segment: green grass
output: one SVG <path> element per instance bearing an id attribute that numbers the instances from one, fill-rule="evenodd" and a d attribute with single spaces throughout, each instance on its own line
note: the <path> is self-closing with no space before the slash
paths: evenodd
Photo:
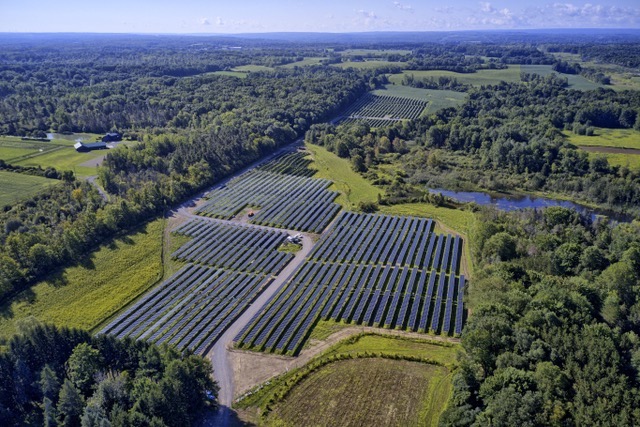
<path id="1" fill-rule="evenodd" d="M 211 73 L 211 74 L 218 75 L 236 77 L 240 78 L 244 78 L 248 77 L 246 72 L 232 71 L 216 71 Z"/>
<path id="2" fill-rule="evenodd" d="M 336 64 L 331 65 L 342 68 L 370 69 L 381 68 L 379 67 L 395 66 L 403 68 L 408 64 L 404 62 L 393 62 L 381 60 L 370 60 L 368 61 L 358 61 L 354 62 L 352 61 L 348 61 Z"/>
<path id="3" fill-rule="evenodd" d="M 455 107 L 461 105 L 468 96 L 464 93 L 446 90 L 440 90 L 422 89 L 396 84 L 389 84 L 383 89 L 374 90 L 372 93 L 376 95 L 386 95 L 421 100 L 426 100 L 430 103 L 422 114 L 430 114 L 444 108 Z"/>
<path id="4" fill-rule="evenodd" d="M 302 249 L 302 245 L 288 242 L 284 242 L 278 249 L 278 251 L 289 253 L 296 253 Z"/>
<path id="5" fill-rule="evenodd" d="M 510 82 L 520 82 L 520 72 L 534 73 L 545 76 L 554 73 L 550 65 L 509 65 L 508 69 L 488 70 L 479 70 L 475 73 L 457 73 L 449 71 L 439 70 L 430 70 L 426 71 L 414 70 L 407 70 L 400 74 L 394 74 L 389 77 L 390 82 L 401 85 L 403 76 L 413 74 L 415 78 L 434 77 L 436 78 L 442 76 L 454 77 L 461 83 L 477 86 L 486 85 L 493 85 L 497 84 L 501 81 Z M 560 76 L 568 78 L 569 88 L 584 90 L 589 90 L 604 86 L 591 82 L 580 75 L 567 75 L 561 74 Z"/>
<path id="6" fill-rule="evenodd" d="M 0 171 L 0 207 L 13 204 L 18 201 L 28 198 L 37 194 L 52 185 L 59 184 L 61 181 L 12 172 Z"/>
<path id="7" fill-rule="evenodd" d="M 613 166 L 627 167 L 634 170 L 640 170 L 640 154 L 613 153 L 609 153 L 589 152 L 588 154 L 590 159 L 592 159 L 601 156 L 605 156 L 609 164 Z"/>
<path id="8" fill-rule="evenodd" d="M 568 138 L 569 142 L 578 146 L 596 146 L 622 148 L 636 149 L 640 150 L 640 132 L 632 129 L 616 129 L 594 128 L 595 134 L 592 136 L 578 135 L 572 132 L 565 132 L 565 134 Z"/>
<path id="9" fill-rule="evenodd" d="M 53 273 L 46 279 L 14 297 L 0 306 L 0 338 L 7 338 L 16 331 L 16 322 L 29 316 L 60 326 L 76 327 L 90 330 L 96 328 L 107 319 L 148 289 L 162 277 L 162 262 L 161 257 L 164 220 L 156 220 L 141 227 L 128 235 L 114 239 L 79 262 L 77 266 L 69 267 Z"/>
<path id="10" fill-rule="evenodd" d="M 261 65 L 255 65 L 252 64 L 248 65 L 239 66 L 232 68 L 232 71 L 243 72 L 248 72 L 269 71 L 274 71 L 274 68 Z"/>
<path id="11" fill-rule="evenodd" d="M 367 56 L 379 56 L 387 54 L 392 54 L 407 55 L 412 53 L 412 50 L 390 49 L 346 49 L 346 50 L 338 52 L 342 55 L 350 56 L 354 55 Z"/>
<path id="12" fill-rule="evenodd" d="M 287 64 L 281 66 L 281 68 L 293 68 L 297 66 L 302 67 L 304 66 L 319 65 L 323 59 L 327 59 L 323 57 L 306 57 L 301 61 L 299 61 Z"/>
<path id="13" fill-rule="evenodd" d="M 350 161 L 346 159 L 341 158 L 322 147 L 315 145 L 309 144 L 305 145 L 312 154 L 314 162 L 311 167 L 319 170 L 313 177 L 331 179 L 334 183 L 329 189 L 340 192 L 340 196 L 335 201 L 348 210 L 354 210 L 360 202 L 367 201 L 376 201 L 379 194 L 384 194 L 383 190 L 376 187 L 360 175 L 352 170 Z"/>
<path id="14" fill-rule="evenodd" d="M 323 425 L 319 420 L 325 419 L 333 425 L 343 425 L 351 420 L 362 420 L 370 414 L 375 414 L 373 419 L 362 421 L 361 425 L 385 425 L 387 421 L 394 425 L 436 425 L 440 415 L 445 408 L 451 392 L 451 372 L 456 366 L 456 354 L 460 349 L 460 345 L 427 340 L 367 333 L 354 336 L 341 341 L 302 367 L 285 373 L 265 383 L 239 401 L 235 406 L 239 408 L 248 409 L 247 413 L 252 413 L 252 409 L 274 409 L 267 416 L 255 421 L 260 425 L 270 425 L 283 421 L 287 424 L 300 425 L 296 416 L 309 413 L 302 425 Z M 317 375 L 324 376 L 345 363 L 350 365 L 347 371 L 340 371 L 336 383 L 314 385 L 312 394 L 299 392 L 308 389 L 309 380 L 313 384 Z M 398 405 L 406 408 L 411 399 L 411 410 L 398 418 L 397 411 L 389 411 L 393 418 L 387 418 L 364 405 Z M 347 405 L 339 410 L 340 416 L 329 412 L 337 400 Z M 412 375 L 420 375 L 419 381 L 413 383 Z M 381 394 L 390 389 L 394 392 L 387 395 Z M 305 411 L 295 412 L 304 407 Z M 379 367 L 384 367 L 380 373 Z"/>
<path id="15" fill-rule="evenodd" d="M 335 200 L 347 210 L 355 210 L 359 203 L 365 201 L 377 201 L 378 194 L 383 194 L 384 190 L 375 186 L 351 168 L 351 163 L 346 159 L 341 158 L 327 150 L 323 147 L 311 144 L 305 144 L 313 157 L 312 167 L 319 171 L 313 177 L 331 179 L 334 183 L 330 189 L 340 192 L 340 196 Z M 380 206 L 380 211 L 387 214 L 418 216 L 432 218 L 438 221 L 455 232 L 467 235 L 475 219 L 474 215 L 469 211 L 436 206 L 424 203 L 416 203 L 412 204 L 402 204 L 390 206 Z"/>
<path id="16" fill-rule="evenodd" d="M 62 148 L 43 153 L 39 155 L 15 162 L 15 164 L 23 166 L 40 166 L 44 168 L 50 166 L 55 168 L 60 171 L 69 170 L 73 171 L 79 178 L 96 174 L 96 169 L 93 167 L 80 166 L 85 162 L 107 154 L 109 150 L 96 150 L 84 153 L 77 152 L 73 147 L 62 147 Z"/>
<path id="17" fill-rule="evenodd" d="M 333 334 L 341 330 L 349 327 L 353 327 L 353 325 L 348 324 L 340 322 L 320 320 L 313 327 L 313 328 L 309 337 L 305 343 L 305 347 L 310 345 L 311 341 L 315 340 L 319 340 L 321 341 L 326 339 Z"/>
<path id="18" fill-rule="evenodd" d="M 343 360 L 329 364 L 311 374 L 294 387 L 283 400 L 277 403 L 264 424 L 268 425 L 349 426 L 364 426 L 368 425 L 385 426 L 411 425 L 438 426 L 439 417 L 451 392 L 450 373 L 446 368 L 417 362 L 376 358 L 355 360 Z"/>
<path id="19" fill-rule="evenodd" d="M 9 164 L 47 168 L 54 167 L 59 171 L 70 170 L 74 171 L 78 177 L 83 177 L 96 174 L 95 168 L 82 166 L 83 163 L 106 154 L 109 150 L 99 150 L 82 153 L 77 152 L 73 147 L 76 141 L 65 139 L 55 139 L 49 142 L 31 141 L 23 141 L 17 137 L 0 137 L 0 158 Z M 54 135 L 58 137 L 77 138 L 83 137 L 89 140 L 95 140 L 95 134 Z"/>
<path id="20" fill-rule="evenodd" d="M 51 142 L 29 141 L 23 141 L 18 137 L 0 136 L 0 159 L 1 159 L 10 164 L 27 156 L 36 155 L 40 155 L 47 152 L 64 148 L 68 145 L 66 142 L 57 143 Z"/>
<path id="21" fill-rule="evenodd" d="M 640 150 L 640 132 L 632 129 L 615 129 L 595 128 L 595 136 L 578 135 L 572 132 L 566 132 L 569 142 L 580 147 L 588 147 L 589 157 L 594 158 L 598 156 L 605 156 L 610 164 L 616 166 L 626 166 L 631 169 L 640 170 L 640 152 L 617 153 L 607 152 L 607 148 Z M 594 147 L 603 147 L 602 152 L 594 152 Z"/>
<path id="22" fill-rule="evenodd" d="M 614 64 L 600 63 L 592 61 L 583 61 L 581 55 L 561 52 L 553 52 L 553 56 L 571 63 L 579 63 L 581 66 L 591 68 L 602 72 L 611 78 L 611 86 L 606 86 L 614 89 L 615 90 L 640 90 L 640 77 L 637 76 L 637 70 L 632 68 L 625 67 Z"/>

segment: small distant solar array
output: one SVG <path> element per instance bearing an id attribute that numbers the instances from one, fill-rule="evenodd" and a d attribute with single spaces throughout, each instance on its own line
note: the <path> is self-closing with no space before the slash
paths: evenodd
<path id="1" fill-rule="evenodd" d="M 426 332 L 457 336 L 461 334 L 464 318 L 463 301 L 465 278 L 459 274 L 462 251 L 462 240 L 459 236 L 439 235 L 433 232 L 433 221 L 428 219 L 371 214 L 343 213 L 332 228 L 290 280 L 264 307 L 235 339 L 238 346 L 273 352 L 296 354 L 300 351 L 313 326 L 320 319 L 420 332 Z"/>
<path id="2" fill-rule="evenodd" d="M 383 95 L 376 95 L 367 93 L 352 105 L 345 113 L 341 123 L 349 123 L 361 121 L 365 121 L 372 127 L 378 127 L 387 126 L 396 121 L 412 119 L 417 119 L 428 105 L 430 101 Z"/>
<path id="3" fill-rule="evenodd" d="M 207 196 L 207 202 L 198 210 L 196 214 L 224 219 L 230 219 L 248 207 L 256 209 L 257 213 L 250 219 L 251 223 L 287 229 L 321 233 L 340 210 L 340 205 L 333 202 L 338 193 L 326 189 L 332 184 L 329 180 L 312 178 L 286 173 L 271 172 L 267 170 L 253 169 L 243 174 L 226 185 L 210 192 Z"/>
<path id="4" fill-rule="evenodd" d="M 251 226 L 232 225 L 212 220 L 193 220 L 176 229 L 174 233 L 192 237 L 190 241 L 178 249 L 172 256 L 189 263 L 170 278 L 149 292 L 104 328 L 101 332 L 121 337 L 127 336 L 159 343 L 167 342 L 181 349 L 188 349 L 203 355 L 222 334 L 227 327 L 236 319 L 295 255 L 276 250 L 288 236 L 285 232 L 266 230 Z"/>

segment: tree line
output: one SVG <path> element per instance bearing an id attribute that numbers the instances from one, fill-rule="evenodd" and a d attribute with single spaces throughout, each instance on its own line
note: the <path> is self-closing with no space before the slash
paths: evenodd
<path id="1" fill-rule="evenodd" d="M 189 77 L 174 85 L 175 97 L 183 108 L 176 112 L 168 100 L 166 107 L 175 115 L 158 117 L 160 129 L 146 129 L 144 138 L 130 147 L 122 146 L 110 151 L 98 172 L 101 184 L 112 196 L 107 203 L 92 186 L 85 182 L 73 182 L 72 177 L 62 176 L 64 184 L 48 190 L 30 199 L 4 208 L 0 218 L 0 299 L 28 286 L 59 266 L 75 262 L 102 242 L 118 233 L 130 229 L 207 187 L 226 176 L 301 136 L 312 123 L 327 120 L 378 83 L 376 74 L 320 67 L 294 70 L 281 70 L 271 73 L 253 73 L 245 79 L 222 76 L 209 76 L 197 82 Z M 114 119 L 119 128 L 131 133 L 136 130 L 119 127 L 127 122 L 110 116 L 120 110 L 114 109 L 109 113 L 93 110 L 106 124 Z M 68 114 L 72 128 L 84 119 Z"/>
<path id="2" fill-rule="evenodd" d="M 446 109 L 414 121 L 397 123 L 386 128 L 371 129 L 365 124 L 340 127 L 319 125 L 311 128 L 306 138 L 352 160 L 354 169 L 364 173 L 380 162 L 391 161 L 402 164 L 405 176 L 401 179 L 416 187 L 464 189 L 482 189 L 496 191 L 544 191 L 562 194 L 617 210 L 637 213 L 640 205 L 640 172 L 625 167 L 611 166 L 604 157 L 589 158 L 587 153 L 569 144 L 561 131 L 599 128 L 640 128 L 640 95 L 634 91 L 617 92 L 603 89 L 582 92 L 566 88 L 566 79 L 553 75 L 543 77 L 532 74 L 524 76 L 524 83 L 506 83 L 471 89 L 467 100 L 458 108 Z M 388 153 L 408 153 L 390 161 Z M 368 173 L 374 181 L 378 179 L 374 170 Z M 409 141 L 414 143 L 411 150 L 404 149 Z"/>
<path id="3" fill-rule="evenodd" d="M 0 354 L 0 424 L 5 425 L 25 425 L 103 427 L 154 426 L 188 426 L 193 424 L 206 408 L 216 408 L 217 386 L 212 379 L 211 364 L 199 356 L 183 354 L 168 346 L 161 347 L 127 338 L 123 340 L 104 335 L 92 336 L 85 331 L 42 325 L 32 320 L 21 324 L 21 331 L 10 339 L 6 351 Z"/>
<path id="4" fill-rule="evenodd" d="M 479 268 L 469 289 L 468 304 L 473 310 L 463 332 L 460 366 L 453 379 L 453 396 L 441 420 L 442 425 L 540 426 L 544 425 L 634 425 L 640 422 L 640 273 L 640 227 L 636 224 L 610 224 L 601 221 L 595 222 L 569 209 L 554 207 L 539 211 L 529 210 L 509 214 L 487 209 L 480 212 L 473 238 L 473 255 Z"/>

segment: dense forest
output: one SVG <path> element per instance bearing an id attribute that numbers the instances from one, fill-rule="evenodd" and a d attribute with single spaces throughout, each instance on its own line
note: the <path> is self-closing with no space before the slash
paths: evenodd
<path id="1" fill-rule="evenodd" d="M 111 62 L 117 62 L 124 56 L 122 67 L 84 67 L 86 73 L 96 73 L 110 93 L 89 108 L 95 87 L 88 76 L 77 88 L 66 79 L 74 66 L 75 56 L 69 52 L 67 60 L 50 66 L 51 80 L 43 74 L 42 92 L 31 78 L 23 85 L 32 96 L 24 96 L 19 90 L 2 98 L 9 113 L 0 113 L 6 131 L 60 130 L 59 123 L 69 125 L 66 129 L 98 132 L 116 127 L 142 139 L 137 145 L 110 151 L 99 173 L 101 184 L 112 196 L 107 203 L 92 185 L 67 177 L 64 184 L 31 199 L 5 208 L 0 217 L 0 297 L 19 290 L 46 274 L 54 266 L 73 262 L 105 239 L 144 221 L 239 169 L 303 135 L 312 123 L 327 120 L 385 78 L 375 74 L 321 67 L 279 71 L 275 73 L 252 73 L 243 79 L 209 74 L 193 77 L 140 77 L 136 71 L 162 75 L 173 58 L 171 49 L 147 55 L 152 59 L 132 66 L 140 61 L 104 46 L 103 56 L 111 56 Z M 77 57 L 85 61 L 94 60 L 95 52 L 87 46 Z M 246 63 L 252 55 L 243 51 L 232 56 L 236 63 Z M 14 53 L 12 57 L 22 65 L 9 65 L 4 68 L 29 67 L 19 61 L 19 53 Z M 259 49 L 258 60 L 268 53 Z M 33 65 L 39 73 L 45 65 Z M 133 69 L 132 73 L 124 72 L 130 64 Z M 226 54 L 223 50 L 220 61 L 225 61 Z M 187 48 L 186 59 L 192 58 Z M 42 121 L 34 128 L 34 121 Z"/>
<path id="2" fill-rule="evenodd" d="M 637 213 L 640 205 L 640 173 L 629 168 L 610 166 L 605 158 L 589 159 L 586 153 L 570 145 L 560 131 L 586 129 L 594 126 L 606 128 L 640 128 L 640 94 L 636 91 L 616 92 L 612 90 L 582 91 L 567 89 L 563 78 L 552 75 L 545 77 L 523 73 L 521 83 L 509 83 L 468 89 L 469 97 L 459 108 L 443 110 L 433 115 L 386 128 L 370 129 L 364 124 L 338 127 L 323 125 L 314 125 L 307 134 L 307 140 L 324 146 L 342 156 L 351 158 L 357 171 L 365 172 L 377 162 L 383 162 L 388 153 L 408 154 L 400 157 L 405 175 L 402 180 L 421 188 L 483 189 L 493 191 L 542 191 L 562 194 L 617 210 Z M 390 187 L 390 198 L 407 193 L 402 186 Z M 416 144 L 410 153 L 406 147 L 409 140 Z M 376 181 L 377 175 L 373 172 L 369 176 Z"/>
<path id="3" fill-rule="evenodd" d="M 0 423 L 7 426 L 16 425 L 123 427 L 134 426 L 190 426 L 206 407 L 214 407 L 217 387 L 211 378 L 211 366 L 205 359 L 192 355 L 183 355 L 170 347 L 158 347 L 145 342 L 128 339 L 122 340 L 102 335 L 93 337 L 84 331 L 58 328 L 31 322 L 21 325 L 21 332 L 10 340 L 6 351 L 0 354 Z"/>
<path id="4" fill-rule="evenodd" d="M 481 213 L 474 237 L 474 256 L 481 268 L 477 273 L 469 296 L 474 308 L 461 340 L 465 353 L 461 360 L 461 368 L 455 376 L 453 397 L 441 421 L 443 425 L 535 426 L 540 425 L 637 425 L 640 421 L 640 231 L 639 225 L 595 223 L 570 210 L 559 208 L 505 214 L 493 211 Z"/>

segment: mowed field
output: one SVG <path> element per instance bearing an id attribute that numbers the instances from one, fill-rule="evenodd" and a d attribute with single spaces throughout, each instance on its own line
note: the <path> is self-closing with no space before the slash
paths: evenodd
<path id="1" fill-rule="evenodd" d="M 52 185 L 59 184 L 61 181 L 12 172 L 0 171 L 0 207 L 6 206 L 35 195 Z"/>
<path id="2" fill-rule="evenodd" d="M 0 159 L 10 164 L 24 166 L 43 167 L 41 168 L 53 167 L 59 171 L 70 170 L 75 172 L 76 176 L 81 177 L 97 174 L 94 167 L 83 166 L 84 163 L 107 154 L 108 150 L 101 150 L 91 151 L 87 153 L 79 153 L 73 147 L 74 141 L 60 139 L 56 139 L 49 142 L 31 141 L 23 141 L 19 138 L 15 137 L 0 137 Z"/>
<path id="3" fill-rule="evenodd" d="M 241 410 L 242 419 L 260 425 L 322 426 L 329 425 L 405 425 L 436 426 L 451 394 L 451 373 L 456 367 L 456 354 L 460 349 L 459 345 L 427 340 L 371 333 L 357 335 L 341 341 L 302 367 L 285 373 L 262 385 L 258 391 L 247 395 L 234 406 Z"/>
<path id="4" fill-rule="evenodd" d="M 49 277 L 15 296 L 11 300 L 0 305 L 0 339 L 5 339 L 16 331 L 16 323 L 30 316 L 44 322 L 49 322 L 60 326 L 77 327 L 92 330 L 148 289 L 162 277 L 162 237 L 164 226 L 164 220 L 156 220 L 127 235 L 115 239 L 87 257 L 77 265 L 52 273 Z"/>
<path id="5" fill-rule="evenodd" d="M 407 426 L 411 425 L 437 426 L 440 413 L 449 396 L 449 371 L 443 367 L 416 362 L 378 358 L 343 360 L 332 363 L 313 373 L 294 388 L 283 401 L 277 404 L 267 420 L 266 425 L 317 426 Z"/>
<path id="6" fill-rule="evenodd" d="M 595 128 L 595 134 L 592 136 L 578 135 L 572 132 L 565 133 L 571 143 L 589 152 L 589 157 L 605 156 L 611 165 L 620 166 L 626 166 L 632 169 L 640 170 L 640 132 L 632 129 L 615 129 Z"/>
<path id="7" fill-rule="evenodd" d="M 477 86 L 486 85 L 495 85 L 502 81 L 509 82 L 520 82 L 520 73 L 522 72 L 538 74 L 544 76 L 554 73 L 550 65 L 509 65 L 508 69 L 488 70 L 479 70 L 474 73 L 457 73 L 449 71 L 439 70 L 430 70 L 426 71 L 416 70 L 406 70 L 399 74 L 390 75 L 389 80 L 397 85 L 401 85 L 404 75 L 412 75 L 418 79 L 426 77 L 434 77 L 436 78 L 441 76 L 454 77 L 461 83 Z M 558 74 L 568 79 L 569 87 L 573 89 L 584 90 L 589 90 L 596 89 L 603 86 L 592 82 L 579 75 L 574 75 Z"/>

